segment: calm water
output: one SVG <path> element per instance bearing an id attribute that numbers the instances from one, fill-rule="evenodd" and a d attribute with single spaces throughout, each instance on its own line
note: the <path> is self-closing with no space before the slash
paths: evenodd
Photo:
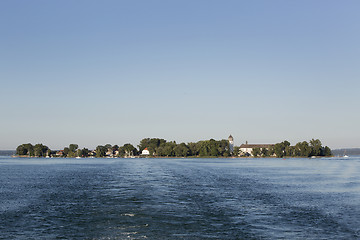
<path id="1" fill-rule="evenodd" d="M 171 159 L 18 159 L 3 157 L 0 160 L 0 239 L 206 239 L 360 239 L 360 158 L 354 157 L 346 159 Z"/>

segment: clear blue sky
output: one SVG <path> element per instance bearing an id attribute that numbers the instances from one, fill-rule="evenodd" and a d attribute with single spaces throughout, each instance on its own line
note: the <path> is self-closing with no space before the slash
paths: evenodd
<path id="1" fill-rule="evenodd" d="M 287 140 L 294 144 L 300 141 L 318 138 L 331 148 L 350 147 L 360 147 L 360 0 L 335 1 L 329 0 L 219 1 L 207 0 L 147 1 L 111 1 L 69 0 L 53 1 L 1 0 L 0 5 L 0 122 L 0 149 L 14 149 L 21 143 L 42 143 L 53 149 L 60 149 L 72 142 L 91 148 L 107 143 L 122 145 L 129 142 L 136 146 L 143 137 L 157 137 L 180 142 L 189 142 L 212 138 L 223 139 L 232 134 L 236 145 L 243 143 L 273 143 Z"/>

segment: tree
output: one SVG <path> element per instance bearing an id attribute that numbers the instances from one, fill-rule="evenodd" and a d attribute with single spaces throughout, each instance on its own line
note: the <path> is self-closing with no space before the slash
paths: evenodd
<path id="1" fill-rule="evenodd" d="M 139 150 L 140 152 L 146 148 L 148 149 L 151 156 L 152 156 L 157 152 L 157 148 L 161 145 L 166 143 L 166 140 L 157 138 L 146 138 L 141 140 L 139 146 L 138 144 Z"/>
<path id="2" fill-rule="evenodd" d="M 107 149 L 105 146 L 100 145 L 96 147 L 96 157 L 100 158 L 105 157 Z"/>
<path id="3" fill-rule="evenodd" d="M 328 156 L 326 157 L 332 156 L 332 154 L 331 149 L 327 146 L 325 146 L 324 151 L 324 156 Z"/>
<path id="4" fill-rule="evenodd" d="M 261 156 L 265 157 L 269 157 L 270 155 L 269 154 L 269 150 L 268 149 L 264 147 L 264 148 L 261 149 Z"/>
<path id="5" fill-rule="evenodd" d="M 28 154 L 28 150 L 25 146 L 25 144 L 21 144 L 23 145 L 19 145 L 16 149 L 16 155 L 21 156 L 29 155 Z"/>
<path id="6" fill-rule="evenodd" d="M 321 155 L 322 144 L 320 140 L 318 139 L 313 139 L 308 143 L 310 143 L 311 151 L 311 156 L 321 156 L 322 154 Z"/>
<path id="7" fill-rule="evenodd" d="M 84 148 L 80 151 L 80 155 L 77 156 L 81 157 L 88 157 L 90 152 L 89 149 L 85 148 Z"/>
<path id="8" fill-rule="evenodd" d="M 174 148 L 175 156 L 178 157 L 184 157 L 188 156 L 189 152 L 190 152 L 188 147 L 187 147 L 185 143 L 182 143 L 178 145 Z"/>
<path id="9" fill-rule="evenodd" d="M 219 141 L 218 142 L 219 147 L 218 148 L 219 156 L 222 156 L 227 157 L 231 155 L 231 152 L 229 142 L 229 141 L 224 139 Z"/>
<path id="10" fill-rule="evenodd" d="M 36 144 L 34 147 L 34 156 L 37 157 L 42 157 L 46 156 L 46 154 L 49 148 L 48 147 L 43 145 L 44 144 Z"/>
<path id="11" fill-rule="evenodd" d="M 68 147 L 65 147 L 63 153 L 64 153 L 64 157 L 67 157 L 70 151 Z"/>
<path id="12" fill-rule="evenodd" d="M 76 144 L 70 144 L 69 147 L 69 151 L 73 153 L 76 153 L 74 152 L 78 149 L 78 145 Z"/>
<path id="13" fill-rule="evenodd" d="M 50 157 L 52 153 L 51 149 L 48 149 L 46 155 L 46 156 Z"/>
<path id="14" fill-rule="evenodd" d="M 76 153 L 76 157 L 82 157 L 82 150 L 81 149 L 77 149 Z"/>
<path id="15" fill-rule="evenodd" d="M 232 154 L 233 156 L 238 157 L 240 154 L 240 147 L 238 146 L 234 146 L 234 148 Z"/>
<path id="16" fill-rule="evenodd" d="M 164 148 L 164 156 L 171 157 L 171 156 L 175 156 L 175 154 L 174 149 L 177 145 L 175 141 L 170 141 L 172 142 L 167 142 L 163 144 Z"/>
<path id="17" fill-rule="evenodd" d="M 252 151 L 252 155 L 255 157 L 259 157 L 261 154 L 261 149 L 259 148 L 253 148 Z"/>
<path id="18" fill-rule="evenodd" d="M 304 141 L 295 145 L 297 146 L 295 147 L 299 148 L 300 153 L 301 154 L 297 156 L 307 157 L 310 157 L 311 153 L 311 149 L 307 141 Z"/>
<path id="19" fill-rule="evenodd" d="M 188 145 L 190 153 L 189 155 L 194 156 L 198 156 L 199 154 L 199 145 L 200 144 L 191 142 L 189 143 L 188 144 Z"/>
<path id="20" fill-rule="evenodd" d="M 125 157 L 129 157 L 136 156 L 137 154 L 137 150 L 132 144 L 128 143 L 126 144 L 124 144 L 124 146 L 122 148 Z"/>
<path id="21" fill-rule="evenodd" d="M 109 150 L 110 149 L 112 149 L 112 145 L 110 144 L 106 144 L 104 147 Z"/>
<path id="22" fill-rule="evenodd" d="M 28 144 L 23 144 L 18 146 L 16 150 L 16 154 L 20 156 L 34 156 L 34 146 L 30 143 L 26 143 Z"/>
<path id="23" fill-rule="evenodd" d="M 288 155 L 285 154 L 287 154 L 286 150 L 288 150 L 290 145 L 290 142 L 289 142 L 285 140 L 286 141 L 284 141 L 280 143 L 275 144 L 274 148 L 274 152 L 276 156 L 276 157 L 281 158 Z"/>

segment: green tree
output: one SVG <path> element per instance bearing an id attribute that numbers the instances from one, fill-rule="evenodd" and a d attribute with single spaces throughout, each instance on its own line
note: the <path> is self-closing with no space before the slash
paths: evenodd
<path id="1" fill-rule="evenodd" d="M 233 152 L 232 155 L 236 157 L 238 157 L 240 154 L 240 147 L 238 146 L 234 146 Z"/>
<path id="2" fill-rule="evenodd" d="M 318 139 L 313 139 L 308 143 L 310 143 L 311 151 L 311 156 L 321 156 L 322 145 L 321 141 Z"/>
<path id="3" fill-rule="evenodd" d="M 26 143 L 28 144 L 23 144 L 18 146 L 16 150 L 16 154 L 20 156 L 30 156 L 28 157 L 34 156 L 34 146 L 30 143 Z"/>
<path id="4" fill-rule="evenodd" d="M 177 157 L 187 157 L 190 151 L 189 150 L 189 149 L 185 143 L 180 143 L 182 144 L 178 144 L 174 149 L 175 155 Z"/>
<path id="5" fill-rule="evenodd" d="M 138 152 L 137 151 L 137 150 L 132 144 L 128 143 L 126 144 L 125 144 L 122 148 L 124 152 L 124 156 L 127 157 L 129 157 L 136 156 Z"/>
<path id="6" fill-rule="evenodd" d="M 262 148 L 261 151 L 261 156 L 265 157 L 269 157 L 270 155 L 269 154 L 269 150 L 266 148 Z"/>
<path id="7" fill-rule="evenodd" d="M 146 148 L 149 150 L 150 156 L 152 156 L 157 152 L 157 148 L 161 145 L 166 143 L 166 140 L 157 138 L 145 138 L 141 140 L 139 146 L 138 144 L 139 150 L 140 152 Z"/>
<path id="8" fill-rule="evenodd" d="M 81 149 L 77 149 L 76 152 L 76 157 L 82 157 L 82 150 Z"/>
<path id="9" fill-rule="evenodd" d="M 84 148 L 80 150 L 80 155 L 77 156 L 81 157 L 88 157 L 90 152 L 89 150 L 90 149 Z"/>
<path id="10" fill-rule="evenodd" d="M 332 154 L 331 149 L 327 146 L 325 146 L 324 151 L 324 156 L 328 156 L 326 157 L 332 156 Z"/>
<path id="11" fill-rule="evenodd" d="M 170 157 L 175 156 L 175 154 L 174 150 L 177 145 L 175 141 L 172 141 L 164 143 L 164 156 Z"/>
<path id="12" fill-rule="evenodd" d="M 51 149 L 48 149 L 46 155 L 46 156 L 50 157 L 52 154 L 52 153 Z"/>
<path id="13" fill-rule="evenodd" d="M 307 141 L 303 141 L 303 142 L 297 144 L 297 147 L 298 145 L 300 151 L 300 155 L 298 156 L 306 157 L 310 157 L 311 155 L 311 147 L 310 147 L 308 142 Z"/>
<path id="14" fill-rule="evenodd" d="M 16 155 L 21 156 L 23 156 L 28 155 L 28 151 L 26 147 L 25 148 L 25 144 L 21 144 L 23 145 L 19 145 L 16 149 Z"/>
<path id="15" fill-rule="evenodd" d="M 68 147 L 65 147 L 63 153 L 64 153 L 64 157 L 67 157 L 70 151 Z"/>
<path id="16" fill-rule="evenodd" d="M 283 141 L 283 142 L 275 144 L 274 149 L 274 155 L 275 153 L 276 157 L 281 158 L 287 155 L 286 150 L 289 149 L 290 144 L 291 143 L 287 141 Z"/>
<path id="17" fill-rule="evenodd" d="M 200 144 L 191 142 L 189 143 L 188 144 L 189 149 L 190 153 L 190 156 L 198 156 L 199 154 L 199 145 Z"/>
<path id="18" fill-rule="evenodd" d="M 34 156 L 38 157 L 42 157 L 46 156 L 46 154 L 49 149 L 48 147 L 43 145 L 44 144 L 36 144 L 33 149 L 34 149 Z"/>
<path id="19" fill-rule="evenodd" d="M 252 151 L 252 155 L 255 157 L 259 157 L 261 154 L 261 149 L 259 148 L 253 148 Z"/>
<path id="20" fill-rule="evenodd" d="M 112 145 L 110 144 L 106 144 L 104 147 L 108 150 L 112 149 Z"/>
<path id="21" fill-rule="evenodd" d="M 99 145 L 96 147 L 96 157 L 99 158 L 105 157 L 107 149 L 105 146 Z"/>
<path id="22" fill-rule="evenodd" d="M 76 144 L 70 144 L 69 147 L 69 151 L 73 153 L 75 153 L 78 148 L 78 145 Z"/>

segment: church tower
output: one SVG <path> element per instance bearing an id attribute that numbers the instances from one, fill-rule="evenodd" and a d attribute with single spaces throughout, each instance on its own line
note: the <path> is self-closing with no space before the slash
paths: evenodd
<path id="1" fill-rule="evenodd" d="M 231 153 L 233 152 L 234 145 L 233 138 L 231 135 L 228 137 L 229 144 L 229 148 Z"/>

